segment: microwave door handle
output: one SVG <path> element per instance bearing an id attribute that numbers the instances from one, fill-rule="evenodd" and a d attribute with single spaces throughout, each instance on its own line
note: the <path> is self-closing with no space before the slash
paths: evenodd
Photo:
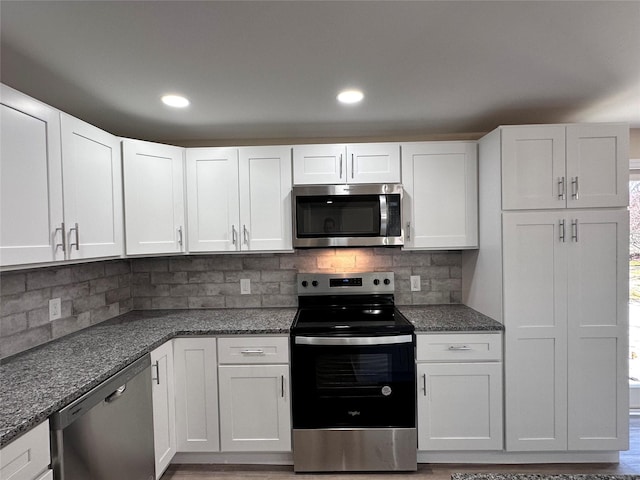
<path id="1" fill-rule="evenodd" d="M 387 200 L 387 196 L 383 194 L 379 195 L 380 209 L 380 236 L 385 237 L 387 236 L 388 224 L 389 214 Z"/>

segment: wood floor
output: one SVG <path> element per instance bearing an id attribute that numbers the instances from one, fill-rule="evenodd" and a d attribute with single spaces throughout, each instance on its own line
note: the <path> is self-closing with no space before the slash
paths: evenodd
<path id="1" fill-rule="evenodd" d="M 160 480 L 163 480 L 312 480 L 449 480 L 452 473 L 459 472 L 467 473 L 478 472 L 506 473 L 577 474 L 619 474 L 640 475 L 640 416 L 630 416 L 630 450 L 620 453 L 620 462 L 615 464 L 543 464 L 521 465 L 493 465 L 445 464 L 420 464 L 417 472 L 384 474 L 294 474 L 291 466 L 278 466 L 264 465 L 256 466 L 234 465 L 171 465 Z"/>

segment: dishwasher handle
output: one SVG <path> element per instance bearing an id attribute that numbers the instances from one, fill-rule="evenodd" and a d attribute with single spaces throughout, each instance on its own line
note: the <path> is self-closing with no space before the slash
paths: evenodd
<path id="1" fill-rule="evenodd" d="M 126 384 L 124 384 L 116 389 L 113 393 L 110 394 L 104 399 L 106 403 L 110 403 L 116 400 L 121 397 L 124 393 L 126 389 Z"/>

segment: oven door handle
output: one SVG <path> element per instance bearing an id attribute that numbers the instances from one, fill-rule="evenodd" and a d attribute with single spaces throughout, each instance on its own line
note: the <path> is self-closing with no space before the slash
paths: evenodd
<path id="1" fill-rule="evenodd" d="M 296 336 L 294 342 L 300 345 L 322 345 L 345 346 L 359 346 L 382 345 L 412 343 L 413 339 L 412 335 L 394 335 L 392 336 L 355 337 L 318 337 Z"/>

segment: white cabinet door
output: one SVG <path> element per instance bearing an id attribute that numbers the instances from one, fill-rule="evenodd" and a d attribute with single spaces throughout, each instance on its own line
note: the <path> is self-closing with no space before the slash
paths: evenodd
<path id="1" fill-rule="evenodd" d="M 126 251 L 128 255 L 184 252 L 184 198 L 183 155 L 184 149 L 177 147 L 134 140 L 124 139 L 123 144 L 124 200 L 125 209 Z"/>
<path id="2" fill-rule="evenodd" d="M 118 138 L 93 126 L 63 113 L 61 118 L 62 152 L 64 184 L 64 213 L 67 235 L 66 244 L 69 259 L 118 256 L 123 254 L 123 221 L 121 155 L 120 142 Z"/>
<path id="3" fill-rule="evenodd" d="M 172 341 L 169 341 L 152 351 L 150 355 L 152 364 L 152 389 L 155 461 L 156 480 L 159 480 L 171 461 L 176 452 L 175 417 L 175 395 L 173 350 Z"/>
<path id="4" fill-rule="evenodd" d="M 502 161 L 502 206 L 503 210 L 522 209 L 535 209 L 564 208 L 566 204 L 566 193 L 567 183 L 565 165 L 565 127 L 560 125 L 536 125 L 532 126 L 501 127 Z"/>
<path id="5" fill-rule="evenodd" d="M 359 184 L 374 183 L 401 183 L 400 164 L 400 146 L 396 143 L 382 143 L 372 144 L 366 143 L 364 144 L 352 144 L 347 146 L 346 156 L 347 162 L 347 175 L 346 182 Z"/>
<path id="6" fill-rule="evenodd" d="M 257 251 L 292 250 L 291 147 L 268 147 L 244 147 L 239 149 L 240 232 L 240 249 Z"/>
<path id="7" fill-rule="evenodd" d="M 372 144 L 365 143 L 346 145 L 342 144 L 310 145 L 293 146 L 293 183 L 297 185 L 311 184 L 376 183 L 400 183 L 401 179 L 400 170 L 400 147 L 398 143 L 378 143 Z"/>
<path id="8" fill-rule="evenodd" d="M 291 433 L 289 379 L 289 365 L 220 365 L 219 370 L 220 398 L 220 430 L 222 451 L 255 451 L 286 452 L 291 451 Z"/>
<path id="9" fill-rule="evenodd" d="M 568 260 L 569 276 L 568 310 L 569 314 L 569 362 L 568 366 L 569 418 L 569 450 L 626 450 L 628 446 L 628 323 L 627 319 L 628 287 L 628 212 L 622 209 L 607 211 L 577 211 L 568 213 L 572 226 Z"/>
<path id="10" fill-rule="evenodd" d="M 418 450 L 502 450 L 502 365 L 499 361 L 490 363 L 421 363 L 417 364 L 418 382 Z"/>
<path id="11" fill-rule="evenodd" d="M 214 452 L 219 451 L 218 399 L 217 380 L 216 338 L 179 338 L 174 340 L 174 363 L 176 398 L 176 426 L 177 452 Z"/>
<path id="12" fill-rule="evenodd" d="M 567 125 L 567 206 L 573 208 L 598 207 L 624 207 L 628 205 L 629 137 L 628 125 L 608 124 Z"/>
<path id="13" fill-rule="evenodd" d="M 2 173 L 0 177 L 0 264 L 13 265 L 65 259 L 62 245 L 64 235 L 63 228 L 62 180 L 59 112 L 4 85 L 0 85 L 1 118 L 0 141 L 0 167 Z"/>
<path id="14" fill-rule="evenodd" d="M 478 201 L 477 178 L 477 144 L 473 142 L 421 142 L 402 144 L 402 181 L 404 188 L 403 210 L 405 223 L 405 249 L 433 249 L 478 248 Z"/>
<path id="15" fill-rule="evenodd" d="M 50 442 L 49 421 L 45 420 L 44 422 L 24 434 L 3 447 L 0 451 L 0 479 L 5 480 L 33 480 L 39 478 L 42 473 L 45 472 L 45 477 L 51 461 L 50 454 Z"/>
<path id="16" fill-rule="evenodd" d="M 563 212 L 503 212 L 505 359 L 505 414 L 506 450 L 511 451 L 532 451 L 567 450 L 567 248 L 570 237 L 570 225 L 566 225 Z"/>
<path id="17" fill-rule="evenodd" d="M 299 145 L 293 147 L 293 183 L 297 185 L 314 184 L 334 184 L 345 183 L 346 179 L 346 146 L 342 144 L 327 144 L 325 145 Z"/>
<path id="18" fill-rule="evenodd" d="M 187 205 L 188 211 L 188 239 L 190 252 L 225 251 L 237 251 L 240 245 L 239 226 L 238 156 L 237 148 L 192 148 L 186 150 Z"/>

